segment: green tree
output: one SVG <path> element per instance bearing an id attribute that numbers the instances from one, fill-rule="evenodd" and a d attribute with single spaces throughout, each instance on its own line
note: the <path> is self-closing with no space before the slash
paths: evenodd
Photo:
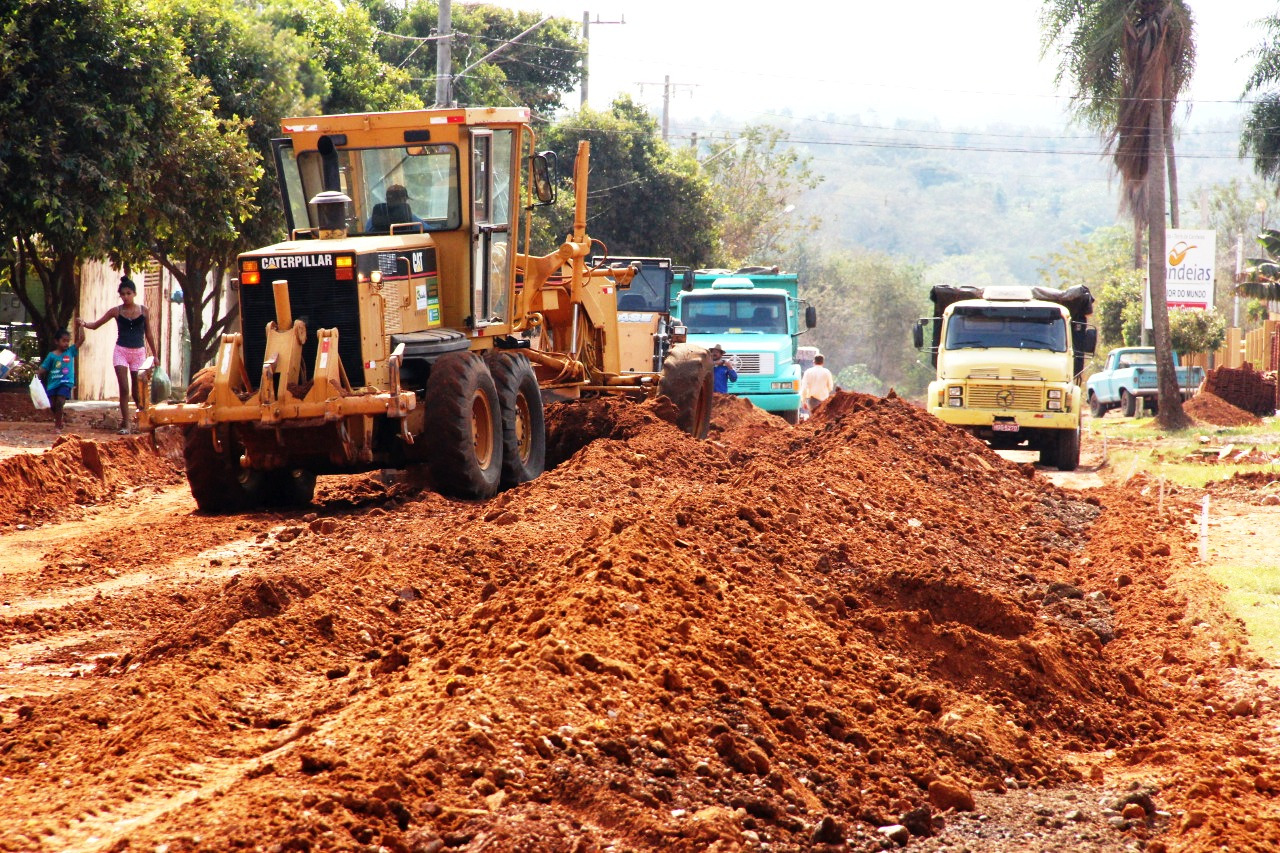
<path id="1" fill-rule="evenodd" d="M 1057 82 L 1069 81 L 1077 90 L 1071 107 L 1077 119 L 1112 139 L 1132 70 L 1128 65 L 1136 35 L 1135 25 L 1158 14 L 1168 15 L 1170 31 L 1166 42 L 1175 49 L 1169 60 L 1169 98 L 1162 111 L 1171 221 L 1172 227 L 1179 227 L 1179 210 L 1173 120 L 1175 99 L 1189 83 L 1194 67 L 1195 50 L 1192 35 L 1193 20 L 1186 0 L 1044 0 L 1042 56 L 1057 46 L 1059 55 Z M 1125 204 L 1135 213 L 1135 234 L 1139 234 L 1146 204 L 1143 185 L 1126 186 Z M 1141 266 L 1141 239 L 1134 239 L 1134 266 Z"/>
<path id="2" fill-rule="evenodd" d="M 1148 272 L 1159 391 L 1158 423 L 1165 429 L 1182 430 L 1192 423 L 1183 410 L 1172 359 L 1165 275 L 1166 182 L 1173 110 L 1194 64 L 1193 20 L 1183 0 L 1045 0 L 1045 48 L 1058 43 L 1062 56 L 1059 77 L 1070 77 L 1077 90 L 1078 111 L 1095 127 L 1104 128 L 1106 142 L 1124 186 L 1124 201 L 1137 222 L 1145 220 L 1148 237 Z"/>
<path id="3" fill-rule="evenodd" d="M 781 128 L 765 125 L 746 127 L 735 139 L 712 142 L 702 164 L 715 186 L 726 213 L 721 254 L 726 266 L 738 266 L 749 263 L 768 264 L 788 250 L 794 235 L 815 230 L 819 223 L 818 218 L 794 216 L 795 202 L 801 194 L 818 186 L 823 178 L 812 171 L 810 158 L 788 143 L 789 135 Z"/>
<path id="4" fill-rule="evenodd" d="M 587 109 L 551 127 L 539 142 L 558 154 L 562 175 L 570 177 L 579 139 L 591 142 L 591 163 L 587 231 L 614 255 L 670 257 L 677 263 L 700 267 L 718 264 L 717 250 L 723 213 L 710 184 L 688 150 L 675 152 L 660 139 L 656 120 L 627 96 L 616 99 L 608 113 Z M 563 191 L 561 203 L 551 214 L 551 232 L 563 238 L 572 225 L 572 193 Z"/>
<path id="5" fill-rule="evenodd" d="M 452 57 L 454 100 L 463 105 L 526 106 L 544 118 L 550 118 L 581 79 L 581 64 L 585 51 L 577 22 L 567 18 L 554 18 L 525 34 L 544 17 L 539 13 L 518 11 L 488 4 L 464 5 L 451 5 Z M 386 64 L 406 70 L 414 91 L 426 103 L 434 103 L 436 82 L 438 3 L 421 0 L 405 5 L 387 0 L 364 0 L 376 25 L 381 31 L 376 47 Z"/>
<path id="6" fill-rule="evenodd" d="M 1044 285 L 1059 289 L 1079 284 L 1087 286 L 1095 297 L 1094 322 L 1099 329 L 1100 349 L 1139 344 L 1141 329 L 1141 288 L 1144 278 L 1142 271 L 1132 269 L 1129 263 L 1132 238 L 1123 227 L 1112 226 L 1095 230 L 1086 238 L 1066 243 L 1062 249 L 1041 260 L 1040 277 Z"/>
<path id="7" fill-rule="evenodd" d="M 1250 53 L 1257 63 L 1246 83 L 1242 98 L 1249 98 L 1252 102 L 1244 123 L 1240 147 L 1242 156 L 1252 155 L 1255 172 L 1265 179 L 1272 181 L 1280 179 L 1280 14 L 1274 14 L 1263 19 L 1259 24 L 1264 33 L 1262 43 Z"/>
<path id="8" fill-rule="evenodd" d="M 870 372 L 865 364 L 855 364 L 844 367 L 835 377 L 835 384 L 842 389 L 866 394 L 883 395 L 885 391 L 885 384 Z"/>
<path id="9" fill-rule="evenodd" d="M 238 320 L 238 303 L 228 295 L 224 284 L 239 252 L 278 239 L 283 232 L 274 170 L 265 168 L 270 153 L 269 140 L 279 134 L 279 119 L 319 105 L 306 102 L 296 72 L 303 47 L 293 33 L 277 31 L 239 6 L 225 6 L 212 0 L 170 0 L 160 7 L 163 19 L 181 41 L 191 70 L 208 89 L 198 106 L 187 107 L 195 119 L 185 135 L 168 144 L 155 164 L 155 177 L 150 198 L 134 197 L 125 227 L 129 230 L 127 244 L 151 255 L 175 278 L 181 288 L 189 342 L 187 363 L 193 372 L 209 361 L 219 337 Z"/>
<path id="10" fill-rule="evenodd" d="M 1226 340 L 1226 320 L 1215 311 L 1207 310 L 1173 309 L 1170 314 L 1171 339 L 1174 350 L 1180 354 L 1209 353 L 1217 351 Z"/>
<path id="11" fill-rule="evenodd" d="M 1215 308 L 1225 316 L 1234 316 L 1236 312 L 1233 302 L 1240 297 L 1235 291 L 1236 251 L 1239 240 L 1248 251 L 1252 251 L 1258 233 L 1265 221 L 1267 201 L 1272 192 L 1259 180 L 1244 182 L 1234 178 L 1229 181 L 1212 186 L 1207 196 L 1204 213 L 1209 225 L 1220 236 L 1217 245 L 1217 280 L 1227 285 L 1215 287 Z"/>
<path id="12" fill-rule="evenodd" d="M 796 264 L 804 295 L 818 310 L 819 325 L 802 343 L 817 345 L 827 358 L 828 367 L 838 372 L 848 365 L 861 364 L 870 375 L 907 395 L 923 391 L 922 373 L 916 368 L 917 356 L 910 336 L 914 321 L 928 312 L 928 290 L 923 278 L 923 268 L 884 254 L 841 253 L 800 257 Z"/>
<path id="13" fill-rule="evenodd" d="M 43 347 L 47 348 L 56 330 L 68 324 L 79 302 L 79 267 L 82 260 L 105 256 L 116 247 L 117 225 L 137 198 L 150 194 L 156 180 L 155 161 L 165 146 L 176 144 L 209 116 L 201 111 L 200 90 L 182 60 L 180 45 L 145 7 L 122 0 L 33 0 L 0 8 L 0 187 L 0 250 L 13 287 L 36 326 Z"/>
<path id="14" fill-rule="evenodd" d="M 292 33 L 304 42 L 305 50 L 298 56 L 300 63 L 297 73 L 308 96 L 318 98 L 321 111 L 327 114 L 422 108 L 424 101 L 415 91 L 415 85 L 408 72 L 384 60 L 375 48 L 380 35 L 367 9 L 356 3 L 338 4 L 328 0 L 266 0 L 261 6 L 261 13 L 275 28 Z"/>

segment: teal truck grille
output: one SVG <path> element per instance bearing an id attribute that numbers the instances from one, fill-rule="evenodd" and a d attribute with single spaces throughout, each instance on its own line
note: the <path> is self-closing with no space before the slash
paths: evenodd
<path id="1" fill-rule="evenodd" d="M 775 369 L 775 359 L 772 353 L 728 353 L 736 362 L 736 370 L 740 376 L 744 374 L 765 375 L 773 376 Z"/>
<path id="2" fill-rule="evenodd" d="M 1029 411 L 1042 411 L 1046 408 L 1043 389 L 1036 386 L 1021 386 L 1005 384 L 996 385 L 970 384 L 967 389 L 967 407 L 978 409 Z"/>

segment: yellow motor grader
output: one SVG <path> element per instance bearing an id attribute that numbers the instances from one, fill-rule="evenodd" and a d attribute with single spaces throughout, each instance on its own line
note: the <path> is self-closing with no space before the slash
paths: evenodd
<path id="1" fill-rule="evenodd" d="M 586 263 L 594 242 L 585 231 L 589 144 L 580 142 L 574 167 L 575 219 L 572 233 L 553 253 L 535 256 L 529 246 L 532 211 L 555 200 L 554 154 L 537 152 L 528 109 L 515 108 L 448 108 L 284 119 L 274 148 L 290 239 L 238 256 L 241 333 L 222 335 L 214 363 L 194 376 L 184 404 L 141 402 L 140 426 L 182 425 L 188 481 L 200 510 L 222 512 L 311 500 L 317 475 L 425 465 L 435 489 L 455 497 L 481 500 L 543 472 L 545 446 L 544 401 L 580 399 L 603 394 L 666 395 L 675 404 L 681 429 L 703 438 L 709 426 L 713 374 L 706 350 L 682 342 L 676 327 L 660 373 L 622 368 L 646 360 L 655 344 L 619 335 L 616 289 L 630 287 L 633 266 Z M 623 352 L 626 345 L 644 347 L 643 357 Z"/>

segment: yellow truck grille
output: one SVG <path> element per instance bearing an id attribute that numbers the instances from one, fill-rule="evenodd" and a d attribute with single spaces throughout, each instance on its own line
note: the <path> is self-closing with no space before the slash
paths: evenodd
<path id="1" fill-rule="evenodd" d="M 1045 407 L 1044 392 L 1040 387 L 1031 387 L 1006 384 L 970 384 L 967 389 L 967 407 L 978 409 L 1028 411 L 1043 411 Z"/>

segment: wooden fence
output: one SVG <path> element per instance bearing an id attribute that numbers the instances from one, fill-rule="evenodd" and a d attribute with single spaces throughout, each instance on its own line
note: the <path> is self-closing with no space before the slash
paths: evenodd
<path id="1" fill-rule="evenodd" d="M 1213 367 L 1223 367 L 1238 368 L 1247 362 L 1256 370 L 1266 372 L 1280 369 L 1280 320 L 1266 320 L 1262 327 L 1247 333 L 1238 328 L 1229 328 L 1224 346 L 1212 354 L 1189 354 L 1183 357 L 1183 363 L 1199 366 L 1207 370 Z"/>

